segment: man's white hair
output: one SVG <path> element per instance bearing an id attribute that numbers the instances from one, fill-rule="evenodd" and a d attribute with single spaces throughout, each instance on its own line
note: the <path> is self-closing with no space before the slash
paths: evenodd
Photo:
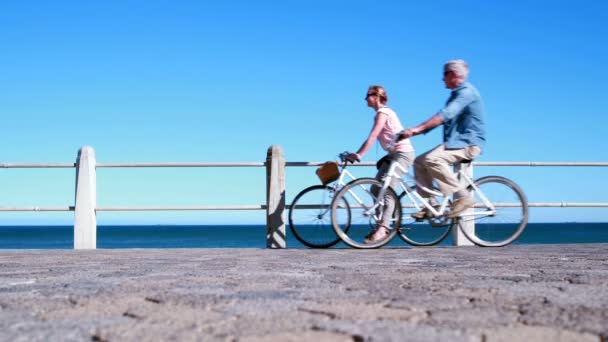
<path id="1" fill-rule="evenodd" d="M 469 72 L 469 68 L 467 64 L 464 60 L 459 59 L 457 60 L 451 60 L 447 62 L 446 62 L 444 70 L 447 71 L 451 71 L 453 72 L 461 78 L 463 79 L 467 79 Z"/>

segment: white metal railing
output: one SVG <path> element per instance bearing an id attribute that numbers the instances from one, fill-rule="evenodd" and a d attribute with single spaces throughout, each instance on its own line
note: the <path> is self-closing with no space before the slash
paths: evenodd
<path id="1" fill-rule="evenodd" d="M 0 168 L 76 168 L 76 193 L 74 206 L 49 207 L 39 206 L 10 206 L 0 207 L 0 212 L 35 211 L 74 211 L 74 249 L 96 249 L 96 211 L 165 211 L 174 210 L 178 211 L 193 210 L 267 210 L 267 247 L 272 248 L 286 248 L 284 216 L 285 202 L 284 169 L 285 165 L 282 149 L 278 146 L 271 146 L 268 150 L 266 162 L 232 162 L 214 163 L 204 162 L 168 163 L 96 163 L 94 151 L 90 146 L 84 146 L 79 150 L 76 163 L 0 163 Z M 172 168 L 187 167 L 266 167 L 267 173 L 267 204 L 251 205 L 222 206 L 218 205 L 202 206 L 146 206 L 142 207 L 124 206 L 109 206 L 105 207 L 96 205 L 96 168 L 128 168 L 131 167 L 168 167 Z"/>
<path id="2" fill-rule="evenodd" d="M 261 162 L 192 162 L 184 162 L 182 163 L 178 162 L 170 163 L 172 162 L 162 163 L 146 163 L 137 162 L 133 163 L 96 163 L 97 168 L 137 168 L 156 167 L 154 168 L 163 167 L 175 168 L 180 167 L 194 167 L 198 168 L 203 167 L 265 167 L 267 163 Z"/>
<path id="3" fill-rule="evenodd" d="M 290 208 L 285 203 L 285 167 L 312 167 L 321 165 L 325 162 L 285 162 L 282 149 L 274 144 L 268 149 L 266 162 L 211 162 L 151 163 L 134 162 L 128 163 L 96 163 L 93 148 L 86 146 L 80 149 L 76 163 L 0 163 L 0 169 L 25 168 L 76 168 L 76 197 L 74 206 L 45 207 L 41 206 L 8 206 L 0 207 L 0 212 L 49 212 L 74 211 L 74 249 L 96 249 L 96 212 L 101 211 L 192 211 L 215 210 L 267 210 L 267 247 L 272 248 L 286 248 L 285 235 L 285 210 Z M 266 204 L 224 206 L 220 205 L 198 206 L 96 206 L 96 168 L 180 168 L 182 167 L 266 167 L 267 193 Z M 608 167 L 608 162 L 472 162 L 470 166 L 548 167 Z M 528 202 L 529 207 L 608 207 L 608 202 Z M 376 166 L 373 162 L 358 163 L 354 166 Z"/>

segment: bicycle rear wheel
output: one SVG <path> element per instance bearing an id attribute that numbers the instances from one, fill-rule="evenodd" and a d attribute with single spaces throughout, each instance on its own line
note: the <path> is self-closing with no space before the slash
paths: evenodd
<path id="1" fill-rule="evenodd" d="M 494 205 L 494 210 L 486 206 L 479 192 L 475 191 L 471 185 L 468 189 L 476 199 L 475 207 L 463 213 L 459 219 L 459 228 L 470 241 L 480 246 L 489 247 L 500 247 L 511 243 L 523 233 L 528 221 L 528 206 L 526 197 L 522 190 L 512 181 L 503 177 L 495 176 L 488 176 L 476 180 L 475 184 L 484 196 Z M 466 223 L 474 219 L 475 226 L 474 231 L 467 231 L 462 223 Z"/>
<path id="2" fill-rule="evenodd" d="M 332 203 L 332 222 L 335 233 L 347 244 L 352 247 L 365 249 L 374 248 L 378 248 L 390 242 L 397 232 L 400 223 L 401 215 L 399 200 L 392 188 L 387 189 L 388 196 L 392 196 L 395 206 L 392 217 L 392 228 L 384 239 L 374 242 L 366 243 L 366 239 L 374 230 L 380 220 L 384 206 L 380 204 L 376 195 L 378 190 L 382 187 L 382 183 L 375 179 L 371 178 L 364 178 L 352 181 L 342 188 L 336 195 Z M 340 218 L 346 215 L 343 213 L 348 210 L 350 213 L 350 226 L 347 226 L 340 222 Z M 349 204 L 349 208 L 343 205 L 345 203 Z"/>
<path id="3" fill-rule="evenodd" d="M 439 218 L 432 218 L 421 220 L 416 220 L 410 216 L 419 210 L 414 204 L 414 200 L 404 191 L 399 197 L 401 205 L 402 218 L 398 233 L 399 237 L 407 243 L 416 246 L 430 246 L 438 244 L 447 237 L 453 224 L 453 220 L 443 216 Z M 409 188 L 410 193 L 415 191 L 415 186 Z"/>
<path id="4" fill-rule="evenodd" d="M 334 188 L 322 185 L 315 185 L 302 190 L 295 198 L 292 203 L 289 212 L 289 223 L 290 229 L 295 238 L 307 247 L 314 248 L 328 248 L 341 241 L 336 234 L 331 223 L 331 203 L 335 190 Z M 348 203 L 344 199 L 341 203 L 346 209 L 341 212 L 341 216 L 336 219 L 348 230 L 350 223 L 350 212 Z"/>

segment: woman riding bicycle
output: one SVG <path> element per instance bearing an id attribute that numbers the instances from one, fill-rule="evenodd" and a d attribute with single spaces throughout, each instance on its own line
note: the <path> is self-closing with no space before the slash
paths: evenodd
<path id="1" fill-rule="evenodd" d="M 375 178 L 381 181 L 388 171 L 391 161 L 396 161 L 407 170 L 412 164 L 415 158 L 415 154 L 414 149 L 409 139 L 403 139 L 394 144 L 390 150 L 392 138 L 404 129 L 396 113 L 385 105 L 388 100 L 387 92 L 381 85 L 371 85 L 368 90 L 365 98 L 367 105 L 375 110 L 374 124 L 368 137 L 363 143 L 356 153 L 349 153 L 345 158 L 351 162 L 359 161 L 374 143 L 378 140 L 381 146 L 388 154 L 379 160 L 377 164 L 378 171 Z M 375 228 L 369 233 L 366 243 L 379 241 L 386 237 L 391 226 L 391 221 L 395 205 L 393 197 L 387 194 L 384 199 L 385 203 L 385 209 L 379 222 Z M 391 183 L 391 187 L 395 188 L 400 181 L 396 178 Z M 377 193 L 380 189 L 373 189 Z"/>

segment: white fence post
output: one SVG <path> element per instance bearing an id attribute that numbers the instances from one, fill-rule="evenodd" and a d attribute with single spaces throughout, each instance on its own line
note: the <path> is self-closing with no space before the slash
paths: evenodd
<path id="1" fill-rule="evenodd" d="M 466 220 L 459 219 L 459 227 L 455 227 L 452 232 L 453 242 L 453 246 L 470 246 L 475 245 L 469 240 L 468 240 L 461 230 L 462 229 L 472 233 L 475 231 L 475 224 L 474 220 Z M 459 172 L 462 169 L 469 178 L 473 179 L 473 170 L 472 163 L 458 163 L 454 165 L 455 172 Z M 461 184 L 466 184 L 465 179 L 460 179 Z M 465 214 L 475 209 L 472 208 L 464 212 Z"/>
<path id="2" fill-rule="evenodd" d="M 267 186 L 267 240 L 267 248 L 286 248 L 285 219 L 285 161 L 283 152 L 281 147 L 277 145 L 272 145 L 267 152 L 266 164 Z"/>
<path id="3" fill-rule="evenodd" d="M 96 249 L 96 163 L 94 149 L 89 146 L 83 146 L 78 153 L 76 168 L 76 183 L 74 225 L 74 249 Z"/>

